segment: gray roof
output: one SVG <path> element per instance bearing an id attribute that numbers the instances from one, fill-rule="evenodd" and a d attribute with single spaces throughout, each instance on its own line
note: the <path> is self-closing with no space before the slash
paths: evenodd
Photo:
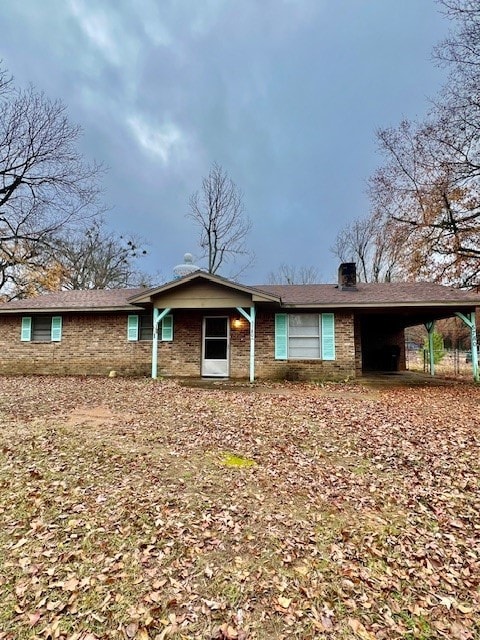
<path id="1" fill-rule="evenodd" d="M 145 288 L 131 288 L 126 289 L 84 290 L 72 290 L 55 292 L 19 300 L 15 300 L 0 304 L 0 312 L 31 311 L 84 311 L 93 310 L 97 311 L 124 310 L 132 310 L 133 306 L 128 302 L 128 298 L 139 294 Z"/>
<path id="2" fill-rule="evenodd" d="M 217 277 L 209 275 L 206 279 L 256 294 L 264 292 L 266 300 L 274 301 L 279 298 L 283 307 L 326 308 L 360 308 L 440 306 L 474 307 L 480 305 L 480 294 L 435 284 L 421 282 L 409 283 L 359 283 L 356 289 L 344 290 L 333 284 L 283 285 L 257 285 L 253 287 L 242 285 Z M 0 313 L 88 311 L 130 311 L 140 308 L 132 303 L 145 297 L 141 294 L 157 292 L 166 288 L 171 289 L 193 277 L 187 276 L 152 290 L 143 288 L 99 290 L 65 291 L 46 294 L 26 299 L 13 301 L 0 304 Z"/>
<path id="3" fill-rule="evenodd" d="M 441 285 L 424 282 L 396 283 L 360 283 L 353 289 L 342 290 L 338 285 L 324 284 L 288 285 L 259 285 L 264 291 L 280 296 L 283 306 L 305 306 L 360 307 L 397 306 L 443 305 L 458 304 L 475 306 L 480 304 L 480 296 L 478 292 L 465 291 Z"/>

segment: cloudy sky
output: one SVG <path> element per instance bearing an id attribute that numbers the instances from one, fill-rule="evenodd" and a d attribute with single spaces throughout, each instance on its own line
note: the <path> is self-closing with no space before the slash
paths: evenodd
<path id="1" fill-rule="evenodd" d="M 432 46 L 445 36 L 449 26 L 434 0 L 26 0 L 2 0 L 0 55 L 18 85 L 33 84 L 53 98 L 61 98 L 68 106 L 70 119 L 83 127 L 82 153 L 106 165 L 104 200 L 109 207 L 108 224 L 118 232 L 134 232 L 148 239 L 149 255 L 142 267 L 170 279 L 172 267 L 182 261 L 185 250 L 198 255 L 195 228 L 187 217 L 189 196 L 198 189 L 214 161 L 222 165 L 243 193 L 245 208 L 253 223 L 249 242 L 256 255 L 256 263 L 242 278 L 248 283 L 266 282 L 268 274 L 282 263 L 316 267 L 325 281 L 334 280 L 338 261 L 329 251 L 341 226 L 368 212 L 366 180 L 379 163 L 374 134 L 377 128 L 397 124 L 402 117 L 423 117 L 444 79 L 444 71 L 436 68 L 431 59 Z"/>

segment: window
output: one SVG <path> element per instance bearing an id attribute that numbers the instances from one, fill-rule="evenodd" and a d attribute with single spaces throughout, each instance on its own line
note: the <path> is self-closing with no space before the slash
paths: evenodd
<path id="1" fill-rule="evenodd" d="M 32 332 L 31 337 L 32 341 L 47 342 L 51 341 L 51 317 L 32 317 Z"/>
<path id="2" fill-rule="evenodd" d="M 150 312 L 138 316 L 139 321 L 138 324 L 138 340 L 147 340 L 151 341 L 153 338 L 153 314 Z"/>
<path id="3" fill-rule="evenodd" d="M 288 317 L 288 357 L 292 359 L 296 358 L 309 359 L 319 359 L 321 356 L 321 346 L 320 339 L 321 329 L 320 322 L 321 316 L 317 314 L 290 314 Z"/>
<path id="4" fill-rule="evenodd" d="M 127 337 L 128 341 L 133 341 L 146 340 L 152 341 L 153 337 L 153 313 L 149 311 L 142 314 L 128 315 L 127 324 Z M 165 315 L 159 325 L 159 333 L 158 338 L 162 341 L 173 341 L 173 315 Z"/>
<path id="5" fill-rule="evenodd" d="M 306 359 L 313 360 L 317 359 L 330 360 L 335 360 L 335 337 L 334 314 L 330 313 L 320 314 L 305 313 L 301 314 L 275 314 L 275 358 L 284 360 L 289 359 Z"/>
<path id="6" fill-rule="evenodd" d="M 61 341 L 62 331 L 62 316 L 38 315 L 40 316 L 26 316 L 22 318 L 21 333 L 21 341 L 48 342 L 57 342 Z"/>

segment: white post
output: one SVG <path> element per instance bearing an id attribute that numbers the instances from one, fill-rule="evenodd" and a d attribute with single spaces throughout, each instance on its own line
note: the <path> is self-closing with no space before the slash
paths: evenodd
<path id="1" fill-rule="evenodd" d="M 167 308 L 160 312 L 158 308 L 154 307 L 153 312 L 153 328 L 152 351 L 152 368 L 151 375 L 152 379 L 157 379 L 158 359 L 158 336 L 159 326 L 162 319 L 169 313 L 171 309 Z"/>
<path id="2" fill-rule="evenodd" d="M 151 375 L 152 379 L 157 379 L 158 357 L 158 337 L 159 315 L 159 309 L 155 307 L 153 309 L 153 329 L 152 352 L 152 364 Z"/>
<path id="3" fill-rule="evenodd" d="M 256 315 L 254 305 L 250 309 L 250 315 L 241 307 L 237 307 L 237 309 L 248 321 L 250 325 L 250 349 L 249 372 L 249 378 L 250 382 L 254 382 L 255 378 L 255 319 Z"/>
<path id="4" fill-rule="evenodd" d="M 255 376 L 255 316 L 255 307 L 251 307 L 250 310 L 250 363 L 250 383 L 254 382 Z"/>

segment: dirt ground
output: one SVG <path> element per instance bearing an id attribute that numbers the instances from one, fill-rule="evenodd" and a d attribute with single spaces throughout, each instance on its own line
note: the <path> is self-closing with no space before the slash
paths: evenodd
<path id="1" fill-rule="evenodd" d="M 371 640 L 449 638 L 471 640 L 480 637 L 480 419 L 480 388 L 473 384 L 406 374 L 367 378 L 353 383 L 328 384 L 192 383 L 141 379 L 2 377 L 0 385 L 0 640 L 49 639 L 77 640 L 124 639 L 248 639 L 319 638 Z"/>

